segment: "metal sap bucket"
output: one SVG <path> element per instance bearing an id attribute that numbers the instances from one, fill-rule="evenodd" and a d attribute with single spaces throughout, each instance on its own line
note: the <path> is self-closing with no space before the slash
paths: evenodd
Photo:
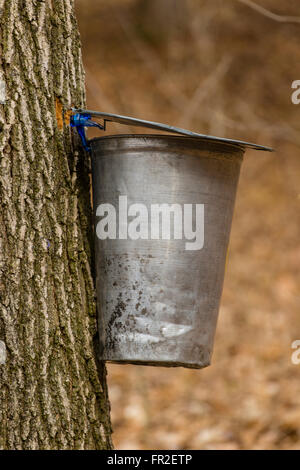
<path id="1" fill-rule="evenodd" d="M 164 125 L 103 113 L 93 113 L 93 115 L 127 124 L 140 125 L 180 133 L 185 135 L 115 135 L 91 140 L 93 187 L 93 198 L 96 234 L 96 281 L 101 353 L 100 359 L 108 362 L 163 366 L 181 366 L 191 368 L 202 368 L 210 364 L 217 319 L 223 284 L 225 264 L 239 174 L 245 147 L 267 150 L 271 149 L 243 142 L 204 136 Z M 151 239 L 152 207 L 158 204 L 176 204 L 176 209 L 181 208 L 182 222 L 184 226 L 185 209 L 192 206 L 192 220 L 194 229 L 197 223 L 197 203 L 204 225 L 204 231 L 199 230 L 199 250 L 185 237 L 175 239 L 176 225 L 175 214 L 170 217 L 170 239 L 157 238 Z M 126 228 L 137 214 L 146 228 L 146 217 L 148 222 L 148 238 L 133 239 L 126 235 Z M 111 221 L 117 221 L 116 237 L 101 239 L 97 236 L 105 219 L 107 231 Z M 115 234 L 112 228 L 110 237 Z M 128 210 L 131 217 L 126 218 Z"/>

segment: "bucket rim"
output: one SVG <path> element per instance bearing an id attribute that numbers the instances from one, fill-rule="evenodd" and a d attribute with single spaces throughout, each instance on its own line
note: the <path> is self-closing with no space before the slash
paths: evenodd
<path id="1" fill-rule="evenodd" d="M 153 138 L 162 140 L 167 139 L 171 140 L 192 141 L 209 143 L 223 145 L 245 152 L 247 148 L 250 148 L 256 150 L 273 152 L 274 150 L 271 148 L 249 143 L 242 141 L 229 139 L 203 135 L 204 136 L 199 137 L 183 135 L 157 134 L 149 134 L 151 133 L 143 134 L 136 133 L 132 134 L 118 134 L 104 135 L 100 137 L 96 137 L 88 140 L 90 144 L 100 143 L 108 140 L 129 138 L 130 139 L 149 138 L 153 139 Z"/>

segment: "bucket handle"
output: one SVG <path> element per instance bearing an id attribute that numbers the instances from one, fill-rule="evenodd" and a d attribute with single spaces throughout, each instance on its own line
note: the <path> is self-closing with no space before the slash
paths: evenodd
<path id="1" fill-rule="evenodd" d="M 106 130 L 106 122 L 115 122 L 126 125 L 149 128 L 168 132 L 210 141 L 219 142 L 240 146 L 242 149 L 249 148 L 266 151 L 273 151 L 272 148 L 259 145 L 253 143 L 236 140 L 215 137 L 213 136 L 196 133 L 185 129 L 179 128 L 165 124 L 135 118 L 127 116 L 81 109 L 72 108 L 73 115 L 71 115 L 70 122 L 70 127 L 76 127 L 81 139 L 85 150 L 90 151 L 90 147 L 86 138 L 84 127 L 97 127 L 104 131 Z M 98 124 L 91 119 L 92 117 L 104 119 L 103 125 Z"/>

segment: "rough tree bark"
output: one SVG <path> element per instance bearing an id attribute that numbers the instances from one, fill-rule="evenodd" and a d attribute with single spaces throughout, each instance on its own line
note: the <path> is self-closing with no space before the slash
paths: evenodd
<path id="1" fill-rule="evenodd" d="M 104 366 L 96 363 L 95 354 L 96 323 L 95 296 L 93 280 L 91 212 L 89 198 L 89 180 L 87 156 L 82 154 L 78 142 L 72 142 L 72 133 L 63 119 L 63 112 L 74 106 L 84 106 L 84 80 L 79 37 L 72 0 L 0 0 L 0 151 L 0 275 L 0 449 L 102 449 L 111 447 L 109 411 Z"/>

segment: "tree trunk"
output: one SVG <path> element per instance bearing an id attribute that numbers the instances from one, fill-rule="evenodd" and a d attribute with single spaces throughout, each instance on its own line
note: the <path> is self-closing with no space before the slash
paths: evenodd
<path id="1" fill-rule="evenodd" d="M 72 0 L 0 0 L 0 199 L 1 203 L 0 226 L 0 449 L 106 449 L 111 447 L 109 409 L 104 366 L 96 362 L 97 329 L 92 260 L 92 231 L 89 189 L 89 159 L 81 151 L 77 141 L 72 143 L 71 131 L 64 121 L 62 114 L 72 106 L 84 106 L 84 77 L 81 59 L 80 40 Z"/>

